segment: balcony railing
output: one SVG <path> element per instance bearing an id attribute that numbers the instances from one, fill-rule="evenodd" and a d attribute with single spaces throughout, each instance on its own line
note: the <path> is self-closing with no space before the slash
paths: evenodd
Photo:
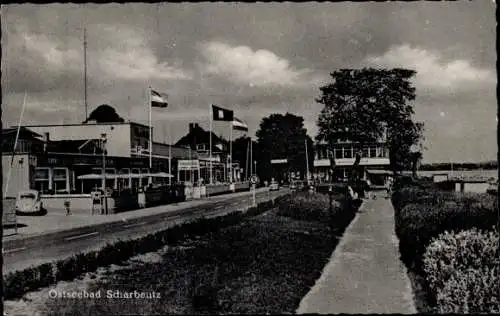
<path id="1" fill-rule="evenodd" d="M 364 165 L 368 166 L 373 165 L 389 165 L 390 163 L 389 158 L 361 158 L 360 163 L 360 165 Z M 355 158 L 342 158 L 340 159 L 335 159 L 335 162 L 337 166 L 351 166 L 355 163 Z M 315 159 L 314 162 L 314 167 L 330 167 L 330 160 L 328 159 Z"/>

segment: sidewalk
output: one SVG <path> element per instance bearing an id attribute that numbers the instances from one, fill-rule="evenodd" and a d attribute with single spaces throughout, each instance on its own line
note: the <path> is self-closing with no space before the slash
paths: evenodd
<path id="1" fill-rule="evenodd" d="M 90 226 L 120 221 L 126 221 L 131 219 L 143 217 L 155 214 L 172 212 L 178 210 L 197 206 L 208 203 L 214 203 L 236 197 L 241 196 L 249 196 L 253 193 L 250 191 L 241 192 L 214 196 L 202 199 L 192 200 L 178 203 L 162 205 L 145 209 L 141 209 L 107 215 L 93 215 L 73 214 L 68 216 L 60 213 L 49 213 L 44 216 L 17 216 L 18 224 L 18 235 L 14 234 L 14 228 L 4 229 L 4 241 L 19 239 L 41 235 Z M 258 188 L 255 193 L 266 192 L 268 188 Z"/>
<path id="2" fill-rule="evenodd" d="M 297 311 L 298 314 L 307 313 L 329 314 L 346 313 L 374 314 L 383 313 L 400 313 L 405 314 L 416 313 L 410 282 L 406 274 L 406 270 L 399 258 L 398 240 L 394 232 L 394 211 L 390 200 L 379 195 L 377 200 L 365 200 L 361 207 L 360 212 L 346 230 L 342 239 L 325 267 L 321 276 L 311 290 L 302 300 Z"/>

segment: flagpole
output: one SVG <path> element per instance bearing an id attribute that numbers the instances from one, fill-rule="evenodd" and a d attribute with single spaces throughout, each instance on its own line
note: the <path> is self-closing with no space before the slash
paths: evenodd
<path id="1" fill-rule="evenodd" d="M 253 143 L 251 137 L 249 138 L 250 144 L 250 176 L 253 176 Z"/>
<path id="2" fill-rule="evenodd" d="M 169 158 L 168 162 L 169 164 L 168 171 L 169 175 L 170 175 L 168 179 L 169 179 L 169 186 L 171 186 L 171 179 L 172 171 L 171 167 L 172 155 L 172 150 L 171 152 L 172 146 L 172 140 L 171 131 L 171 127 L 169 124 L 169 137 L 170 141 L 169 148 Z"/>
<path id="3" fill-rule="evenodd" d="M 210 128 L 209 144 L 210 162 L 210 184 L 214 183 L 213 182 L 212 167 L 213 169 L 212 162 L 212 122 L 212 106 L 214 105 L 210 105 L 209 108 L 209 122 Z"/>
<path id="4" fill-rule="evenodd" d="M 85 121 L 87 121 L 88 117 L 88 111 L 87 92 L 87 39 L 86 30 L 86 26 L 84 23 L 84 35 L 83 33 L 84 39 L 84 43 L 83 41 L 84 49 L 84 94 L 85 112 Z"/>
<path id="5" fill-rule="evenodd" d="M 189 150 L 189 180 L 192 184 L 192 158 L 191 145 L 190 143 Z"/>
<path id="6" fill-rule="evenodd" d="M 245 180 L 248 180 L 248 170 L 249 172 L 248 168 L 249 152 L 249 141 L 247 144 L 246 154 L 245 163 Z"/>
<path id="7" fill-rule="evenodd" d="M 149 85 L 148 90 L 148 98 L 147 96 L 148 101 L 149 119 L 149 165 L 150 173 L 152 173 L 153 172 L 152 167 L 152 114 L 151 95 L 151 88 Z M 152 177 L 150 175 L 149 179 L 149 183 L 153 182 L 152 181 Z"/>
<path id="8" fill-rule="evenodd" d="M 11 158 L 11 160 L 9 169 L 6 183 L 5 188 L 4 199 L 8 193 L 8 186 L 10 181 L 12 168 L 14 160 L 15 153 L 20 132 L 20 128 L 22 123 L 22 119 L 24 114 L 25 106 L 27 97 L 27 93 L 25 90 L 25 95 L 24 95 L 22 107 L 18 125 L 17 128 L 16 134 L 15 141 Z"/>
<path id="9" fill-rule="evenodd" d="M 308 156 L 307 139 L 305 141 L 305 145 L 306 161 L 306 178 L 308 182 L 309 180 L 309 173 Z"/>
<path id="10" fill-rule="evenodd" d="M 230 175 L 230 183 L 234 182 L 233 181 L 233 177 L 232 160 L 232 152 L 233 134 L 233 122 L 231 122 L 230 125 L 230 169 L 229 167 Z"/>

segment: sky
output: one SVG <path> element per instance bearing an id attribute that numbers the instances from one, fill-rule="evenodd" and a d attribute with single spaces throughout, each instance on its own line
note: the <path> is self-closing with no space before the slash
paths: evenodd
<path id="1" fill-rule="evenodd" d="M 83 27 L 87 28 L 87 100 L 89 113 L 99 105 L 110 104 L 126 120 L 148 124 L 147 86 L 168 95 L 169 108 L 152 110 L 155 141 L 174 142 L 187 133 L 189 122 L 196 122 L 207 129 L 210 103 L 233 110 L 236 117 L 249 124 L 249 135 L 254 135 L 262 118 L 274 113 L 303 115 L 308 133 L 313 139 L 317 132 L 316 120 L 323 106 L 314 101 L 320 96 L 320 87 L 330 83 L 330 73 L 339 68 L 388 67 L 404 67 L 418 71 L 412 82 L 416 88 L 415 119 L 425 123 L 424 162 L 471 161 L 496 160 L 496 37 L 495 5 L 493 1 L 352 3 L 246 3 L 84 4 L 2 5 L 2 118 L 4 126 L 17 125 L 25 95 L 27 99 L 22 124 L 59 124 L 80 123 L 85 119 Z M 215 132 L 226 137 L 230 136 L 228 123 L 214 122 Z M 233 132 L 234 139 L 244 135 L 240 132 Z"/>

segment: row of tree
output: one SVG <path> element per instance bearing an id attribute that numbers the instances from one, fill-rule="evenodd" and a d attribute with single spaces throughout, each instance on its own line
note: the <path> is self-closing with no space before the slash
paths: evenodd
<path id="1" fill-rule="evenodd" d="M 415 89 L 410 81 L 417 72 L 406 69 L 384 69 L 365 68 L 361 69 L 341 69 L 331 73 L 332 82 L 320 88 L 321 94 L 315 102 L 324 105 L 317 122 L 319 129 L 316 141 L 326 142 L 328 148 L 332 151 L 337 139 L 347 139 L 359 143 L 361 147 L 378 141 L 385 137 L 389 151 L 390 167 L 395 172 L 412 168 L 415 173 L 422 157 L 423 123 L 414 121 L 414 110 L 411 101 L 415 100 Z M 286 115 L 274 114 L 263 119 L 257 132 L 258 163 L 260 167 L 257 172 L 262 179 L 268 179 L 275 175 L 270 163 L 271 159 L 288 158 L 287 171 L 299 172 L 305 175 L 306 163 L 305 142 L 307 141 L 310 171 L 313 167 L 313 143 L 303 124 L 304 118 L 287 113 Z M 361 159 L 360 151 L 356 156 L 354 167 L 356 171 Z M 331 155 L 332 172 L 336 165 L 334 155 Z M 354 172 L 354 177 L 361 174 Z"/>
<path id="2" fill-rule="evenodd" d="M 385 136 L 389 149 L 390 168 L 395 172 L 405 169 L 413 168 L 415 172 L 422 155 L 423 123 L 414 121 L 414 109 L 411 101 L 415 100 L 415 89 L 410 81 L 417 72 L 406 69 L 384 69 L 365 68 L 361 69 L 341 69 L 331 73 L 332 82 L 320 88 L 321 95 L 315 101 L 323 106 L 317 122 L 319 130 L 316 140 L 325 142 L 331 151 L 338 138 L 349 139 L 363 146 L 377 141 Z M 288 113 L 284 114 L 272 114 L 268 117 L 263 118 L 256 134 L 258 141 L 253 143 L 253 160 L 258 162 L 257 174 L 263 181 L 280 175 L 271 165 L 271 159 L 288 159 L 284 172 L 297 172 L 304 176 L 307 170 L 306 161 L 309 162 L 309 170 L 313 169 L 314 152 L 312 140 L 307 134 L 302 117 Z M 100 122 L 124 122 L 113 108 L 107 105 L 101 105 L 91 113 L 88 119 Z M 239 161 L 241 166 L 248 166 L 253 163 L 248 161 L 248 138 L 242 137 L 233 142 L 233 161 Z M 355 171 L 361 157 L 361 153 L 356 153 Z M 332 154 L 331 165 L 335 168 L 335 160 Z M 306 158 L 306 142 L 308 150 L 308 160 Z"/>

